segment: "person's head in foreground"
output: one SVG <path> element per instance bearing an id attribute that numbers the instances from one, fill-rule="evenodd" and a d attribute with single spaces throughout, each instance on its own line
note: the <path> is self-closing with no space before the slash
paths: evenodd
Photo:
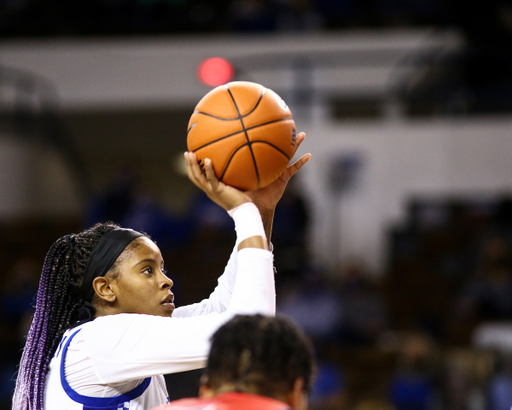
<path id="1" fill-rule="evenodd" d="M 313 349 L 310 341 L 300 328 L 285 316 L 270 317 L 261 315 L 238 315 L 216 331 L 211 340 L 211 347 L 205 372 L 201 380 L 200 398 L 214 409 L 216 404 L 238 403 L 233 407 L 225 408 L 250 408 L 250 402 L 262 408 L 305 410 L 308 404 L 308 394 L 311 388 L 314 368 Z M 170 408 L 187 405 L 187 399 L 171 402 Z M 249 393 L 234 397 L 231 393 Z M 259 398 L 252 395 L 265 396 Z M 258 399 L 263 400 L 256 403 Z"/>

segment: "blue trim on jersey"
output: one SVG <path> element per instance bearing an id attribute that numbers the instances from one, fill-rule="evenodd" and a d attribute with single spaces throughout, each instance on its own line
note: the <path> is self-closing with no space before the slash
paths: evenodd
<path id="1" fill-rule="evenodd" d="M 72 340 L 81 329 L 79 329 L 72 334 L 66 342 L 62 350 L 62 354 L 60 370 L 61 374 L 61 383 L 64 390 L 71 399 L 79 403 L 84 405 L 84 408 L 105 409 L 118 409 L 123 403 L 128 402 L 142 395 L 149 385 L 151 381 L 151 377 L 146 378 L 139 386 L 128 392 L 119 396 L 99 398 L 81 395 L 72 389 L 65 378 L 65 359 L 68 347 Z"/>

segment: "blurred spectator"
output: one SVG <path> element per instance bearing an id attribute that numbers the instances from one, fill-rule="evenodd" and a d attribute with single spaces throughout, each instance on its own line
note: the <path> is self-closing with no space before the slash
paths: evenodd
<path id="1" fill-rule="evenodd" d="M 32 315 L 34 311 L 35 300 L 39 279 L 39 274 L 40 270 L 38 264 L 28 257 L 14 261 L 14 264 L 9 273 L 3 277 L 1 296 L 1 314 L 2 320 L 10 329 L 9 336 L 14 338 L 12 341 L 16 352 L 24 345 L 24 338 L 29 328 Z"/>
<path id="2" fill-rule="evenodd" d="M 484 321 L 489 321 L 512 320 L 512 299 L 510 296 L 512 293 L 512 257 L 510 245 L 507 240 L 500 236 L 494 236 L 484 242 L 482 253 L 481 267 L 477 275 L 467 286 L 463 292 L 458 304 L 457 309 L 458 317 L 462 319 L 473 321 L 477 323 Z"/>
<path id="3" fill-rule="evenodd" d="M 148 192 L 139 189 L 134 197 L 130 211 L 120 225 L 132 228 L 136 230 L 147 232 L 159 246 L 162 251 L 166 252 L 172 249 L 181 249 L 188 241 L 192 233 L 191 229 L 191 225 L 187 217 L 180 217 L 169 210 L 161 207 L 153 196 Z"/>
<path id="4" fill-rule="evenodd" d="M 494 376 L 490 380 L 487 394 L 488 404 L 488 410 L 510 410 L 512 406 L 512 357 L 510 353 L 506 354 L 501 354 L 499 362 L 500 367 Z"/>
<path id="5" fill-rule="evenodd" d="M 279 3 L 279 9 L 277 25 L 277 29 L 280 31 L 294 31 L 298 32 L 311 31 L 319 31 L 322 27 L 323 20 L 321 15 L 318 10 L 314 7 L 314 2 L 311 0 L 281 0 Z"/>
<path id="6" fill-rule="evenodd" d="M 236 1 L 232 1 L 230 9 L 231 23 L 232 30 L 236 32 L 243 32 L 247 33 L 254 32 L 265 32 L 274 31 L 276 27 L 276 15 L 277 17 L 275 6 L 271 0 L 240 0 Z"/>
<path id="7" fill-rule="evenodd" d="M 500 232 L 510 240 L 512 240 L 512 195 L 508 194 L 501 197 L 498 201 L 497 207 L 494 220 L 495 229 Z"/>
<path id="8" fill-rule="evenodd" d="M 395 410 L 386 400 L 382 399 L 366 399 L 359 402 L 358 402 L 354 408 L 354 410 Z"/>
<path id="9" fill-rule="evenodd" d="M 35 301 L 39 279 L 39 266 L 32 259 L 24 257 L 13 262 L 13 267 L 2 276 L 0 303 L 0 329 L 1 333 L 0 340 L 0 364 L 0 408 L 10 408 L 11 399 L 15 384 L 15 375 L 21 353 L 34 311 Z"/>
<path id="10" fill-rule="evenodd" d="M 361 13 L 362 11 L 359 2 L 354 0 L 339 0 L 335 1 L 329 0 L 316 0 L 315 2 L 323 18 L 323 29 L 329 29 L 354 26 L 361 23 Z"/>
<path id="11" fill-rule="evenodd" d="M 336 336 L 339 330 L 343 315 L 343 308 L 338 294 L 330 281 L 326 279 L 320 271 L 304 272 L 301 278 L 289 282 L 283 287 L 277 300 L 277 308 L 278 312 L 289 316 L 299 325 L 312 340 L 317 354 L 317 373 L 310 397 L 310 410 L 344 410 L 348 404 L 347 388 L 344 374 L 336 359 L 336 349 L 338 348 Z"/>
<path id="12" fill-rule="evenodd" d="M 334 339 L 341 323 L 343 315 L 343 307 L 338 295 L 333 287 L 325 278 L 321 272 L 307 272 L 303 273 L 302 277 L 284 287 L 283 288 L 277 300 L 277 310 L 281 313 L 288 315 L 297 322 L 312 339 L 314 343 L 323 342 Z"/>
<path id="13" fill-rule="evenodd" d="M 317 341 L 315 345 L 315 349 L 317 356 L 317 364 L 316 375 L 309 398 L 309 410 L 342 410 L 348 408 L 349 400 L 348 389 L 343 370 L 338 363 L 336 359 L 336 352 L 337 346 L 331 342 L 322 343 Z"/>
<path id="14" fill-rule="evenodd" d="M 494 356 L 491 352 L 468 348 L 445 349 L 443 360 L 444 373 L 443 378 L 443 407 L 447 410 L 491 410 L 486 406 L 485 391 L 493 371 L 494 363 Z"/>
<path id="15" fill-rule="evenodd" d="M 382 24 L 386 26 L 412 26 L 418 24 L 431 23 L 440 23 L 443 9 L 439 0 L 410 0 L 406 1 L 400 0 L 375 0 L 376 8 L 376 13 L 379 17 Z"/>
<path id="16" fill-rule="evenodd" d="M 445 5 L 450 23 L 462 31 L 467 41 L 467 46 L 459 58 L 459 74 L 465 83 L 465 91 L 468 95 L 469 111 L 482 113 L 511 111 L 512 103 L 511 91 L 512 87 L 512 62 L 509 51 L 512 44 L 512 27 L 509 21 L 512 7 L 509 1 L 494 0 L 475 3 L 474 7 L 466 7 L 464 2 L 460 0 L 448 0 Z"/>
<path id="17" fill-rule="evenodd" d="M 170 249 L 180 248 L 186 244 L 191 234 L 191 228 L 186 218 L 181 218 L 175 215 L 171 211 L 160 206 L 157 201 L 150 192 L 139 184 L 136 172 L 130 168 L 121 167 L 116 172 L 110 183 L 103 192 L 92 199 L 85 217 L 85 226 L 89 227 L 99 222 L 113 221 L 125 227 L 145 232 L 150 235 L 164 253 Z"/>
<path id="18" fill-rule="evenodd" d="M 435 408 L 436 382 L 432 368 L 434 363 L 433 359 L 435 352 L 435 345 L 431 339 L 421 334 L 410 334 L 405 337 L 399 353 L 399 366 L 392 380 L 390 388 L 390 400 L 393 406 L 397 410 L 427 410 Z"/>
<path id="19" fill-rule="evenodd" d="M 107 187 L 98 195 L 92 200 L 86 213 L 85 222 L 85 226 L 91 226 L 95 223 L 102 221 L 111 221 L 117 223 L 121 223 L 127 216 L 133 204 L 135 195 L 136 185 L 136 176 L 131 168 L 122 167 L 116 171 Z"/>
<path id="20" fill-rule="evenodd" d="M 275 248 L 275 265 L 278 272 L 276 279 L 278 285 L 286 284 L 287 281 L 297 279 L 301 272 L 308 267 L 309 259 L 309 250 L 307 244 L 307 236 L 310 220 L 309 209 L 296 181 L 292 179 L 289 184 L 275 211 L 272 236 L 271 240 Z"/>
<path id="21" fill-rule="evenodd" d="M 204 192 L 199 192 L 192 200 L 189 207 L 189 215 L 188 219 L 193 223 L 192 229 L 196 235 L 202 231 L 212 231 L 213 235 L 218 234 L 226 235 L 227 234 L 231 236 L 233 228 L 233 222 L 230 216 L 225 211 L 210 200 Z"/>
<path id="22" fill-rule="evenodd" d="M 388 326 L 388 311 L 383 297 L 379 290 L 371 281 L 368 273 L 361 261 L 356 260 L 352 260 L 342 267 L 339 276 L 338 293 L 342 304 L 343 312 L 343 318 L 339 337 L 342 344 L 349 345 L 373 345 L 379 336 Z"/>

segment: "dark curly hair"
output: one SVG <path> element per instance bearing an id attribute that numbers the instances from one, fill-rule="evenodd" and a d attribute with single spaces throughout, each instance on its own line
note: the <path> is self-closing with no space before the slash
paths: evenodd
<path id="1" fill-rule="evenodd" d="M 23 352 L 19 368 L 13 400 L 13 410 L 42 410 L 44 406 L 44 391 L 46 377 L 50 361 L 66 329 L 78 320 L 78 309 L 86 302 L 81 295 L 80 288 L 85 270 L 93 248 L 97 245 L 103 235 L 120 226 L 110 222 L 98 224 L 78 234 L 72 234 L 59 238 L 50 248 L 45 258 L 42 270 L 36 301 L 36 309 Z"/>
<path id="2" fill-rule="evenodd" d="M 292 391 L 296 380 L 300 378 L 304 380 L 304 392 L 310 392 L 314 371 L 314 356 L 312 344 L 309 339 L 298 326 L 293 323 L 288 317 L 281 315 L 271 317 L 258 315 L 238 315 L 218 329 L 211 339 L 211 348 L 205 373 L 207 377 L 207 384 L 214 390 L 219 390 L 226 384 L 234 386 L 235 391 L 246 392 L 253 392 L 269 397 L 281 397 Z"/>

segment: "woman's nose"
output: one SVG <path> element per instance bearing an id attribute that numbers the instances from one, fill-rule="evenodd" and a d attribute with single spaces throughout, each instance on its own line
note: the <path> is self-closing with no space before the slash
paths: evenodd
<path id="1" fill-rule="evenodd" d="M 163 289 L 168 287 L 170 289 L 173 285 L 173 281 L 168 277 L 164 274 L 162 272 L 162 279 L 160 282 L 160 288 L 162 288 Z"/>

